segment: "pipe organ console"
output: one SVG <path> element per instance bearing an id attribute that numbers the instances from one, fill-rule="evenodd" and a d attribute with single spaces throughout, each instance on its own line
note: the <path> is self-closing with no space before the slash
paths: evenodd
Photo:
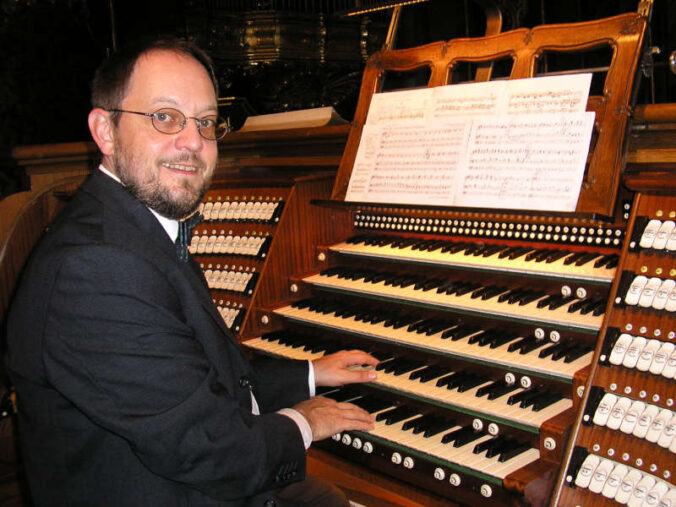
<path id="1" fill-rule="evenodd" d="M 674 204 L 645 196 L 620 184 L 625 131 L 631 108 L 632 87 L 646 19 L 637 13 L 599 21 L 523 29 L 483 38 L 434 44 L 411 50 L 382 50 L 368 62 L 358 107 L 332 193 L 316 193 L 290 217 L 292 195 L 271 186 L 234 191 L 227 183 L 207 194 L 203 210 L 207 220 L 197 228 L 191 248 L 206 274 L 216 300 L 245 347 L 253 353 L 310 360 L 343 348 L 364 348 L 380 360 L 376 382 L 327 390 L 322 395 L 357 404 L 375 415 L 377 425 L 372 432 L 347 431 L 317 445 L 316 460 L 330 459 L 334 479 L 361 498 L 386 499 L 382 492 L 395 482 L 403 485 L 395 502 L 413 505 L 477 504 L 498 505 L 553 502 L 588 505 L 611 497 L 622 503 L 623 481 L 642 486 L 647 498 L 671 498 L 673 448 L 673 353 L 674 267 L 668 263 L 676 244 Z M 461 60 L 483 63 L 508 54 L 514 62 L 511 78 L 533 77 L 543 51 L 577 51 L 611 45 L 613 54 L 601 96 L 590 97 L 587 108 L 596 112 L 594 136 L 577 210 L 573 213 L 490 210 L 344 202 L 344 197 L 371 96 L 380 90 L 385 71 L 404 71 L 429 66 L 431 87 L 451 82 L 454 63 Z"/>
<path id="2" fill-rule="evenodd" d="M 647 17 L 628 14 L 598 21 L 522 29 L 475 39 L 462 39 L 403 50 L 382 50 L 368 61 L 356 114 L 337 174 L 307 171 L 334 165 L 339 159 L 316 148 L 303 158 L 300 154 L 313 135 L 305 128 L 283 156 L 234 155 L 230 143 L 240 142 L 247 151 L 267 134 L 235 133 L 220 146 L 234 165 L 256 167 L 238 177 L 220 172 L 201 205 L 204 221 L 195 228 L 190 246 L 227 325 L 251 353 L 309 360 L 342 348 L 364 348 L 380 360 L 375 383 L 324 390 L 323 395 L 357 404 L 375 415 L 377 427 L 371 432 L 348 431 L 320 443 L 309 452 L 309 472 L 323 474 L 348 490 L 351 497 L 367 505 L 545 505 L 675 505 L 676 408 L 674 391 L 676 370 L 676 263 L 676 179 L 668 164 L 656 163 L 659 172 L 623 172 L 625 134 L 632 111 L 632 90 Z M 513 60 L 511 78 L 533 77 L 544 53 L 577 52 L 609 45 L 612 55 L 600 96 L 590 96 L 586 109 L 596 112 L 593 139 L 576 212 L 566 213 L 345 202 L 345 194 L 372 95 L 380 91 L 384 74 L 430 68 L 429 87 L 451 83 L 456 62 L 480 64 L 506 58 Z M 333 147 L 343 144 L 343 127 L 325 127 L 314 133 Z M 305 170 L 289 171 L 294 156 Z M 288 141 L 286 134 L 268 138 L 270 143 Z M 274 172 L 261 170 L 279 163 Z"/>

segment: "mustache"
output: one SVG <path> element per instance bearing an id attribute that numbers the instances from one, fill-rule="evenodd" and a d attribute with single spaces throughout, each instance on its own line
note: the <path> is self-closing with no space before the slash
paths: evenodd
<path id="1" fill-rule="evenodd" d="M 201 158 L 195 154 L 186 153 L 180 156 L 169 159 L 163 159 L 159 160 L 159 164 L 187 164 L 195 166 L 198 170 L 204 170 L 207 166 L 205 162 Z"/>

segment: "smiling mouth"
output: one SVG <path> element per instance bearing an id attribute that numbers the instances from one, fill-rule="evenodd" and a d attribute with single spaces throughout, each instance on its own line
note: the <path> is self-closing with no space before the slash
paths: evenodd
<path id="1" fill-rule="evenodd" d="M 174 163 L 162 163 L 163 166 L 174 171 L 178 171 L 184 173 L 197 173 L 198 167 L 191 165 L 186 165 Z"/>

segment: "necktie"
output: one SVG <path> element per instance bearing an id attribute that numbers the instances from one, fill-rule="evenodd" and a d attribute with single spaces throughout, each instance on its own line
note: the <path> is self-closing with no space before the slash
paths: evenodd
<path id="1" fill-rule="evenodd" d="M 188 246 L 191 240 L 192 230 L 197 224 L 203 220 L 203 217 L 198 211 L 186 219 L 179 222 L 178 236 L 176 240 L 176 250 L 178 259 L 186 263 L 189 257 Z"/>

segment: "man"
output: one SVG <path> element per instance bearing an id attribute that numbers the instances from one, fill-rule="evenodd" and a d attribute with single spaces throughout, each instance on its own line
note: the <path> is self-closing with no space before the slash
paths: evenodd
<path id="1" fill-rule="evenodd" d="M 376 359 L 360 351 L 344 351 L 313 362 L 260 360 L 250 364 L 225 328 L 194 262 L 180 260 L 174 244 L 180 219 L 195 210 L 215 170 L 218 136 L 216 83 L 208 57 L 189 43 L 174 40 L 157 40 L 117 53 L 100 67 L 93 82 L 89 128 L 102 154 L 101 167 L 87 180 L 39 243 L 17 292 L 8 322 L 8 371 L 18 393 L 20 433 L 30 490 L 36 505 L 87 506 L 347 505 L 337 488 L 305 478 L 305 450 L 311 442 L 344 430 L 373 428 L 373 416 L 353 405 L 313 396 L 314 387 L 372 380 L 374 373 L 350 371 L 350 365 L 376 364 Z"/>

